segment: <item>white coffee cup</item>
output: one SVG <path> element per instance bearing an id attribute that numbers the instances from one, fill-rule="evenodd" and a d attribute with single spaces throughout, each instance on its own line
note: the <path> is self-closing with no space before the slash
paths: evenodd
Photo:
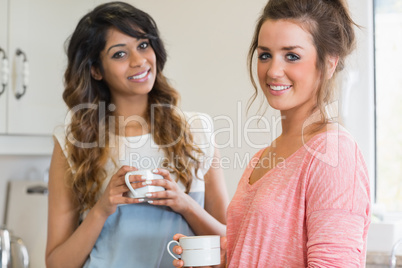
<path id="1" fill-rule="evenodd" d="M 180 246 L 183 250 L 182 254 L 179 256 L 184 263 L 184 267 L 194 266 L 192 267 L 201 266 L 205 266 L 216 265 L 220 264 L 220 236 L 216 235 L 211 235 L 207 236 L 191 236 L 181 237 L 179 241 L 173 240 L 168 243 L 167 248 L 168 253 L 174 258 L 178 260 L 179 258 L 174 255 L 170 250 L 170 246 L 173 242 Z"/>
<path id="2" fill-rule="evenodd" d="M 163 191 L 166 189 L 160 186 L 147 185 L 143 187 L 135 189 L 132 186 L 129 180 L 129 176 L 132 175 L 139 175 L 146 176 L 146 180 L 152 180 L 163 179 L 163 176 L 156 174 L 153 173 L 152 170 L 139 170 L 135 171 L 127 172 L 125 176 L 125 182 L 130 191 L 128 194 L 129 197 L 134 198 L 144 198 L 146 193 Z"/>

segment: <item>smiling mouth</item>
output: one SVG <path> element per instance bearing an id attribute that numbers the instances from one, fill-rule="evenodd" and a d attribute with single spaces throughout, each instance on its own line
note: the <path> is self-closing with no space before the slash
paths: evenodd
<path id="1" fill-rule="evenodd" d="M 279 91 L 288 89 L 292 86 L 277 86 L 269 85 L 270 89 L 271 89 L 275 91 Z"/>
<path id="2" fill-rule="evenodd" d="M 137 75 L 134 75 L 127 78 L 130 80 L 136 80 L 141 79 L 147 76 L 150 70 L 148 70 L 142 73 Z"/>

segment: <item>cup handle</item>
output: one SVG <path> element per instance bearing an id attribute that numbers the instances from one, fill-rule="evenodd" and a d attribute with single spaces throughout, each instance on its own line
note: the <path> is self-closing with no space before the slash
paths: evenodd
<path id="1" fill-rule="evenodd" d="M 137 197 L 137 193 L 136 192 L 132 186 L 129 180 L 129 176 L 133 174 L 131 172 L 127 172 L 125 176 L 125 182 L 130 191 L 133 193 L 134 197 Z"/>
<path id="2" fill-rule="evenodd" d="M 170 241 L 167 245 L 167 250 L 168 252 L 174 259 L 179 260 L 170 250 L 170 245 L 173 243 L 177 243 L 175 244 L 180 245 L 178 241 L 174 240 Z"/>

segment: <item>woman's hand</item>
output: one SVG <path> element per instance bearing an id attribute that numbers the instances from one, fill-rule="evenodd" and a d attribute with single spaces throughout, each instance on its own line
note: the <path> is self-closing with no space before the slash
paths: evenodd
<path id="1" fill-rule="evenodd" d="M 220 238 L 220 242 L 221 252 L 220 250 L 221 256 L 221 261 L 219 265 L 211 266 L 208 267 L 218 268 L 222 268 L 226 267 L 226 256 L 227 242 L 226 237 L 222 237 Z M 182 254 L 183 250 L 180 246 L 175 246 L 173 249 L 173 253 L 180 255 Z M 182 267 L 184 266 L 184 262 L 181 260 L 176 260 L 176 258 L 173 262 L 173 265 L 176 267 Z M 180 238 L 185 236 L 181 234 L 175 234 L 173 237 L 174 240 L 179 241 Z"/>
<path id="2" fill-rule="evenodd" d="M 130 166 L 122 166 L 112 177 L 109 182 L 104 192 L 100 198 L 95 205 L 94 209 L 101 213 L 103 216 L 107 217 L 115 212 L 118 204 L 130 204 L 143 202 L 144 200 L 126 197 L 124 194 L 129 190 L 125 182 L 125 176 L 127 172 L 134 171 L 138 169 Z M 133 175 L 128 179 L 132 182 L 137 181 L 141 181 L 136 183 L 132 183 L 133 188 L 143 187 L 142 182 L 140 182 L 145 180 L 139 175 Z"/>
<path id="3" fill-rule="evenodd" d="M 156 180 L 149 181 L 149 185 L 158 186 L 162 186 L 167 190 L 163 191 L 150 193 L 147 194 L 147 198 L 154 199 L 147 202 L 154 205 L 161 205 L 168 206 L 174 211 L 181 214 L 185 213 L 185 211 L 189 209 L 189 197 L 191 200 L 191 197 L 181 190 L 176 182 L 172 179 L 168 170 L 164 169 L 157 169 L 153 170 L 153 174 L 158 174 L 164 177 L 164 179 Z"/>

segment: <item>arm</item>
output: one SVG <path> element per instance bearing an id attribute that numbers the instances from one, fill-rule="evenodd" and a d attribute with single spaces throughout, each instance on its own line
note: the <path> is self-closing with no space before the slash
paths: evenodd
<path id="1" fill-rule="evenodd" d="M 307 244 L 308 250 L 308 267 L 337 267 L 341 268 L 346 267 L 361 267 L 364 262 L 365 252 L 364 228 L 365 222 L 363 216 L 354 214 L 343 210 L 325 210 L 314 213 L 308 217 L 308 240 Z"/>
<path id="2" fill-rule="evenodd" d="M 224 179 L 223 171 L 220 167 L 219 161 L 213 161 L 212 165 L 204 177 L 205 181 L 205 210 L 200 207 L 192 198 L 189 198 L 190 207 L 182 213 L 191 227 L 197 235 L 210 234 L 218 234 L 222 236 L 226 236 L 226 212 L 229 200 Z M 214 159 L 220 159 L 219 151 L 215 148 L 214 155 Z"/>
<path id="3" fill-rule="evenodd" d="M 200 206 L 197 202 L 188 195 L 181 191 L 175 181 L 171 178 L 169 173 L 167 170 L 159 169 L 157 174 L 164 176 L 165 180 L 156 180 L 152 181 L 152 185 L 158 185 L 166 188 L 166 191 L 153 193 L 152 194 L 151 198 L 161 198 L 161 200 L 156 200 L 152 201 L 152 205 L 163 205 L 171 207 L 176 212 L 181 214 L 186 220 L 197 235 L 217 234 L 223 236 L 226 234 L 226 211 L 228 204 L 228 197 L 224 180 L 223 173 L 217 162 L 213 167 L 212 165 L 204 177 L 205 181 L 205 209 Z M 215 150 L 214 155 L 214 159 L 219 159 L 219 154 L 218 150 Z"/>
<path id="4" fill-rule="evenodd" d="M 318 159 L 314 159 L 310 167 L 309 182 L 306 191 L 306 214 L 308 267 L 359 267 L 364 264 L 365 250 L 368 226 L 370 221 L 370 198 L 368 177 L 364 162 L 356 145 L 351 139 L 340 134 L 338 139 L 339 144 L 331 144 L 329 137 L 325 150 L 318 150 L 326 153 Z"/>
<path id="5" fill-rule="evenodd" d="M 66 174 L 68 163 L 62 152 L 60 145 L 55 142 L 49 173 L 48 219 L 48 234 L 46 252 L 46 261 L 47 267 L 60 267 L 63 265 L 71 267 L 82 267 L 95 242 L 106 219 L 94 211 L 90 212 L 86 220 L 78 227 L 79 215 L 73 192 L 67 186 L 67 178 L 72 174 Z"/>
<path id="6" fill-rule="evenodd" d="M 136 200 L 122 197 L 122 192 L 126 192 L 128 188 L 123 186 L 121 180 L 124 184 L 124 174 L 128 171 L 133 169 L 126 166 L 121 168 L 112 178 L 105 192 L 88 214 L 84 221 L 79 226 L 79 213 L 77 203 L 73 192 L 67 185 L 67 181 L 71 175 L 66 173 L 68 166 L 67 161 L 58 142 L 56 140 L 51 162 L 49 173 L 48 219 L 48 232 L 46 252 L 46 263 L 47 267 L 82 267 L 93 247 L 99 235 L 108 216 L 114 212 L 118 203 L 133 203 L 138 201 Z"/>

